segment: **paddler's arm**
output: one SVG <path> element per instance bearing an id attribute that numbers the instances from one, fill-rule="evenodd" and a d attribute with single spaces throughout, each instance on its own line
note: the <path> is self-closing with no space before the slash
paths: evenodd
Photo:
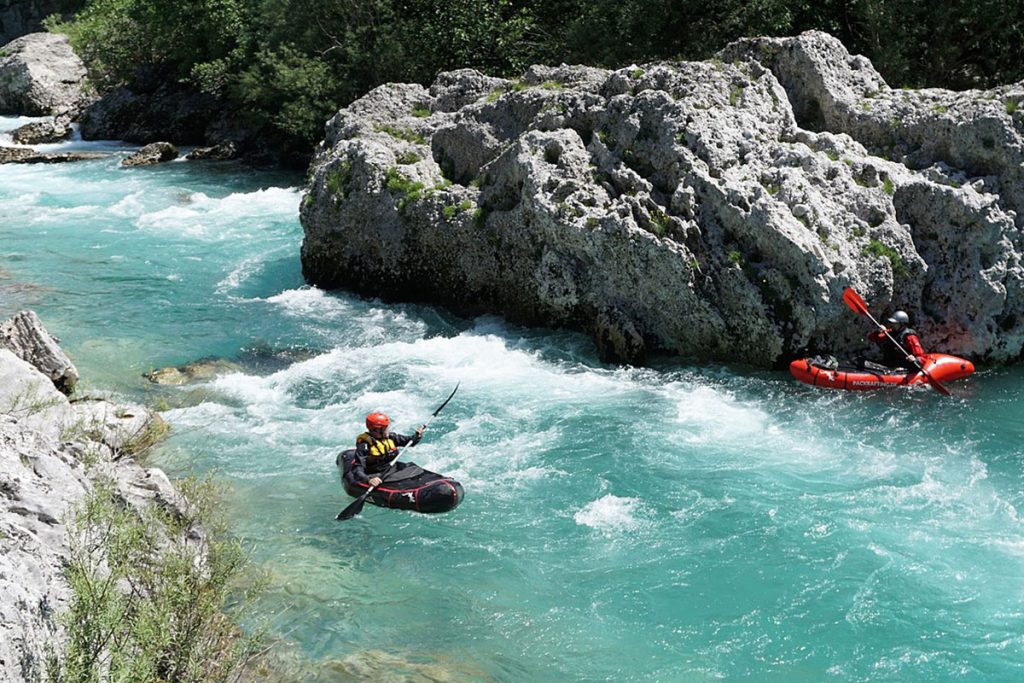
<path id="1" fill-rule="evenodd" d="M 367 446 L 363 443 L 358 443 L 356 449 L 356 453 L 354 457 L 350 468 L 350 472 L 354 480 L 360 483 L 369 483 L 370 481 L 365 468 L 365 461 Z"/>
<path id="2" fill-rule="evenodd" d="M 911 333 L 911 334 L 906 335 L 905 340 L 910 354 L 907 359 L 913 361 L 914 359 L 923 364 L 925 361 L 925 353 L 919 339 L 916 334 Z"/>
<path id="3" fill-rule="evenodd" d="M 403 447 L 407 445 L 414 446 L 419 443 L 423 435 L 423 428 L 421 425 L 415 432 L 413 436 L 411 436 L 395 433 L 388 434 L 399 448 Z"/>

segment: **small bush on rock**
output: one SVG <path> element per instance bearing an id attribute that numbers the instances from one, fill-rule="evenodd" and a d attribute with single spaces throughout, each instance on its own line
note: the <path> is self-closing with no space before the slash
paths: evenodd
<path id="1" fill-rule="evenodd" d="M 51 657 L 47 670 L 50 683 L 98 683 L 102 681 L 162 681 L 180 683 L 216 683 L 232 680 L 261 647 L 261 634 L 245 636 L 224 612 L 248 557 L 238 542 L 228 538 L 225 518 L 218 504 L 219 493 L 213 482 L 189 480 L 180 486 L 189 503 L 182 517 L 152 506 L 141 513 L 123 502 L 110 487 L 99 486 L 73 511 L 68 527 L 70 553 L 66 573 L 73 592 L 69 610 L 64 616 L 68 631 L 67 648 Z M 205 536 L 191 533 L 201 527 Z"/>

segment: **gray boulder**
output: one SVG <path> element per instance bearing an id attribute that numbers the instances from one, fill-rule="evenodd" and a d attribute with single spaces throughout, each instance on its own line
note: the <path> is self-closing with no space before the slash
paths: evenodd
<path id="1" fill-rule="evenodd" d="M 66 394 L 70 394 L 79 378 L 78 370 L 59 346 L 59 340 L 48 333 L 43 326 L 41 321 L 33 311 L 25 310 L 0 324 L 0 348 L 6 348 L 20 358 L 31 364 L 52 381 L 55 387 Z"/>
<path id="2" fill-rule="evenodd" d="M 173 160 L 179 156 L 179 151 L 174 145 L 168 142 L 157 142 L 146 145 L 122 161 L 122 166 L 129 167 L 153 165 Z"/>
<path id="3" fill-rule="evenodd" d="M 232 142 L 225 142 L 213 146 L 205 147 L 198 147 L 189 152 L 185 157 L 189 160 L 229 160 L 237 158 L 238 154 L 236 145 Z"/>
<path id="4" fill-rule="evenodd" d="M 71 125 L 70 117 L 66 115 L 61 115 L 41 121 L 27 124 L 18 128 L 11 132 L 11 137 L 13 142 L 20 145 L 30 145 L 56 143 L 70 138 L 73 131 Z"/>
<path id="5" fill-rule="evenodd" d="M 770 366 L 810 351 L 853 352 L 864 347 L 865 324 L 842 304 L 841 292 L 854 286 L 878 313 L 895 306 L 909 311 L 928 348 L 997 361 L 1014 360 L 1024 348 L 1024 300 L 1021 294 L 1022 139 L 1024 89 L 1017 85 L 986 92 L 892 91 L 864 57 L 850 56 L 838 41 L 821 32 L 791 38 L 741 40 L 707 63 L 650 63 L 612 71 L 581 67 L 533 67 L 514 82 L 465 70 L 441 75 L 430 88 L 393 83 L 376 89 L 332 118 L 312 164 L 310 193 L 302 208 L 304 275 L 323 287 L 348 287 L 370 295 L 442 303 L 464 313 L 499 312 L 517 322 L 579 329 L 592 334 L 605 358 L 637 362 L 653 351 Z"/>
<path id="6" fill-rule="evenodd" d="M 66 36 L 48 33 L 34 33 L 16 39 L 0 48 L 0 114 L 15 114 L 33 116 L 77 111 L 91 99 L 86 92 L 87 73 L 84 65 L 72 49 Z"/>

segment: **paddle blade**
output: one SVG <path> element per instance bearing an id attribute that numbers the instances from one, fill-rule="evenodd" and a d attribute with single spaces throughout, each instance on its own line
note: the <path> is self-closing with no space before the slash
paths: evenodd
<path id="1" fill-rule="evenodd" d="M 336 515 L 336 520 L 342 521 L 350 519 L 360 514 L 368 494 L 363 494 L 344 509 Z"/>
<path id="2" fill-rule="evenodd" d="M 867 314 L 868 310 L 867 304 L 864 300 L 856 291 L 851 288 L 845 288 L 842 298 L 846 305 L 859 315 L 863 315 Z"/>
<path id="3" fill-rule="evenodd" d="M 932 387 L 937 391 L 942 394 L 946 396 L 951 396 L 951 393 L 942 385 L 929 374 L 930 373 L 924 372 L 925 376 Z"/>

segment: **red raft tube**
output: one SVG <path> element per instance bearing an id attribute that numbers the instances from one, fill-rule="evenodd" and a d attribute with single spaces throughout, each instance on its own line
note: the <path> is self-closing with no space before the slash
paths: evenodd
<path id="1" fill-rule="evenodd" d="M 917 369 L 880 371 L 841 362 L 836 364 L 834 359 L 815 358 L 794 360 L 790 365 L 790 372 L 797 379 L 809 385 L 826 388 L 845 390 L 872 390 L 886 387 L 915 385 L 928 383 L 927 377 Z M 938 382 L 945 382 L 966 377 L 974 372 L 974 366 L 970 361 L 950 355 L 933 353 L 925 355 L 924 369 Z"/>

